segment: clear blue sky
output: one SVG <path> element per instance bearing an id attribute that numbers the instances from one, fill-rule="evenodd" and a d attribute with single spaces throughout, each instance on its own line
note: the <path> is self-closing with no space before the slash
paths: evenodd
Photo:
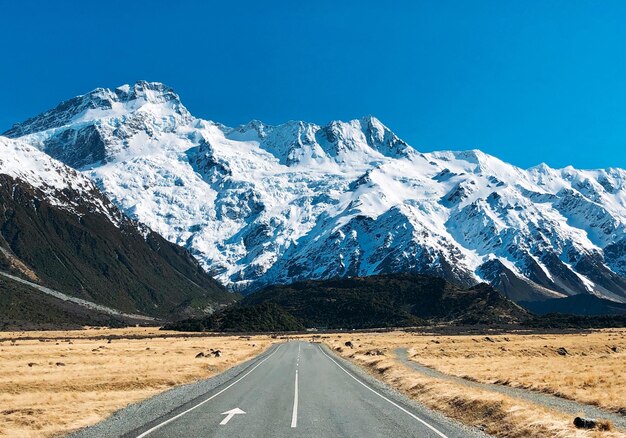
<path id="1" fill-rule="evenodd" d="M 113 87 L 141 79 L 164 82 L 175 89 L 193 114 L 233 126 L 256 118 L 272 124 L 298 119 L 322 123 L 335 119 L 347 120 L 372 113 L 419 150 L 478 148 L 525 168 L 542 162 L 559 167 L 570 164 L 581 168 L 626 166 L 626 1 L 502 1 L 264 1 L 82 1 L 46 2 L 0 0 L 0 133 L 15 123 L 51 107 L 60 101 L 100 86 Z"/>

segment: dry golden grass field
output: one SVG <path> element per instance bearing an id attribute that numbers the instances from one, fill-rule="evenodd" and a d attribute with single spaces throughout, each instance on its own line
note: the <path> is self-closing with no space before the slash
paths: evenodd
<path id="1" fill-rule="evenodd" d="M 522 334 L 449 336 L 405 332 L 332 334 L 315 336 L 314 340 L 324 342 L 340 354 L 365 368 L 369 372 L 418 401 L 464 423 L 480 427 L 490 434 L 502 437 L 596 437 L 611 438 L 625 436 L 613 426 L 606 431 L 579 431 L 572 426 L 572 416 L 496 392 L 468 387 L 452 382 L 427 376 L 404 365 L 395 355 L 395 349 L 406 348 L 412 360 L 443 372 L 487 383 L 495 383 L 552 393 L 615 411 L 623 410 L 626 405 L 626 330 L 608 330 L 579 334 Z M 275 340 L 267 336 L 242 337 L 187 334 L 160 331 L 155 328 L 132 328 L 128 329 L 93 329 L 59 332 L 0 332 L 0 436 L 33 437 L 60 436 L 72 430 L 99 422 L 120 408 L 178 385 L 209 377 L 262 352 Z M 222 357 L 194 358 L 198 352 L 208 353 L 212 348 L 223 351 Z M 568 350 L 565 356 L 558 354 L 557 348 Z M 354 348 L 345 347 L 346 341 L 352 341 Z"/>
<path id="2" fill-rule="evenodd" d="M 597 405 L 611 410 L 624 412 L 626 405 L 626 330 L 607 330 L 580 334 L 525 334 L 454 336 L 445 336 L 403 332 L 331 335 L 320 338 L 337 352 L 366 368 L 374 375 L 418 401 L 425 404 L 465 423 L 480 427 L 488 433 L 504 437 L 622 437 L 626 435 L 607 422 L 605 431 L 583 431 L 573 428 L 571 415 L 563 414 L 536 404 L 491 391 L 468 387 L 452 382 L 427 376 L 406 366 L 398 360 L 394 350 L 401 348 L 408 349 L 411 359 L 440 371 L 482 382 L 496 383 L 542 391 Z M 563 356 L 556 351 L 562 347 L 568 352 Z M 353 348 L 345 347 L 347 340 L 354 344 Z"/>
<path id="3" fill-rule="evenodd" d="M 479 336 L 461 337 L 440 339 L 441 344 L 433 344 L 425 338 L 411 346 L 409 353 L 412 359 L 447 373 L 463 377 L 468 376 L 481 382 L 494 383 L 536 390 L 595 405 L 626 415 L 626 331 L 608 330 L 586 334 L 504 336 L 489 336 L 490 342 Z M 556 351 L 561 348 L 567 350 L 564 356 Z"/>
<path id="4" fill-rule="evenodd" d="M 120 408 L 168 389 L 172 386 L 190 382 L 217 374 L 260 353 L 271 344 L 268 336 L 257 336 L 252 339 L 233 337 L 196 337 L 175 332 L 164 332 L 154 328 L 132 328 L 128 329 L 91 329 L 79 331 L 51 332 L 0 332 L 0 403 L 0 436 L 21 437 L 41 437 L 61 435 L 65 432 L 99 422 Z M 208 353 L 212 349 L 218 349 L 223 353 L 221 357 L 194 358 L 198 352 Z"/>

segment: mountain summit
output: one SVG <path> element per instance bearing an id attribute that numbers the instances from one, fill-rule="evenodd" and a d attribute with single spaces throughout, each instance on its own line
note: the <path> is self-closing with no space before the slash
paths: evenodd
<path id="1" fill-rule="evenodd" d="M 524 170 L 477 150 L 419 153 L 372 116 L 347 122 L 334 121 L 325 126 L 298 121 L 272 126 L 256 121 L 233 128 L 191 116 L 172 89 L 157 83 L 141 82 L 111 90 L 100 89 L 70 100 L 9 130 L 4 134 L 34 146 L 84 173 L 126 214 L 190 250 L 206 269 L 233 288 L 250 291 L 268 284 L 393 272 L 411 272 L 439 276 L 465 287 L 487 281 L 515 300 L 537 300 L 586 293 L 626 303 L 626 171 L 619 169 L 596 170 L 552 169 L 544 165 Z"/>

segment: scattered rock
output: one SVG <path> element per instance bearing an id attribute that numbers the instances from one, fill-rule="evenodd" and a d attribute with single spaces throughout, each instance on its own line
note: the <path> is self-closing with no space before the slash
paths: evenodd
<path id="1" fill-rule="evenodd" d="M 580 417 L 575 417 L 574 422 L 575 427 L 583 429 L 592 429 L 596 427 L 597 425 L 597 421 L 593 419 L 589 419 Z"/>
<path id="2" fill-rule="evenodd" d="M 202 352 L 198 352 L 200 353 L 196 354 L 195 358 L 197 359 L 198 358 L 204 358 L 205 356 L 206 355 Z"/>
<path id="3" fill-rule="evenodd" d="M 556 351 L 559 355 L 564 356 L 568 355 L 570 353 L 563 347 L 559 347 Z"/>

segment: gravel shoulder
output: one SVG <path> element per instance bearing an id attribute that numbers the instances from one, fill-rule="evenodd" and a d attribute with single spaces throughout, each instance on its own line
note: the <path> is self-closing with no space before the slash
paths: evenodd
<path id="1" fill-rule="evenodd" d="M 337 354 L 325 344 L 320 344 L 324 351 L 343 367 L 372 388 L 389 398 L 403 405 L 419 412 L 425 413 L 430 418 L 435 419 L 437 423 L 447 425 L 451 428 L 454 428 L 463 430 L 463 436 L 467 438 L 487 438 L 491 436 L 475 428 L 468 426 L 443 415 L 439 412 L 417 403 L 405 395 L 382 382 L 374 377 L 361 367 Z"/>
<path id="2" fill-rule="evenodd" d="M 598 407 L 562 398 L 552 395 L 519 388 L 510 387 L 501 385 L 476 382 L 460 377 L 444 373 L 418 363 L 409 358 L 407 349 L 401 348 L 395 350 L 396 355 L 402 364 L 420 373 L 429 377 L 453 382 L 465 386 L 500 393 L 511 397 L 520 399 L 544 406 L 551 409 L 574 416 L 582 416 L 590 418 L 610 420 L 614 426 L 622 430 L 626 430 L 626 416 L 605 410 Z"/>

